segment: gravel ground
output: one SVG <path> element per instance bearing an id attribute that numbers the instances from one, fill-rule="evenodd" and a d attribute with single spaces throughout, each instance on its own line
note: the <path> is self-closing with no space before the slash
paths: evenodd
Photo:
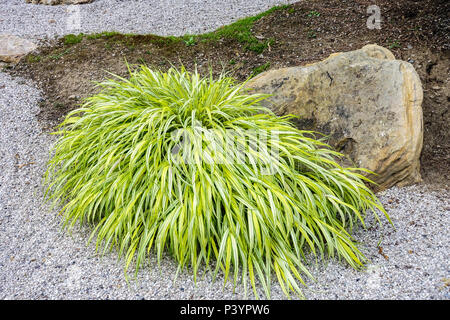
<path id="1" fill-rule="evenodd" d="M 126 33 L 149 33 L 161 35 L 179 35 L 208 32 L 246 16 L 253 15 L 277 5 L 296 2 L 292 0 L 228 0 L 224 1 L 210 0 L 97 0 L 92 3 L 76 6 L 52 6 L 27 4 L 24 0 L 0 0 L 1 13 L 0 20 L 0 32 L 12 33 L 31 39 L 37 39 L 52 38 L 56 35 L 63 35 L 73 33 L 93 33 L 107 31 L 118 31 Z M 78 8 L 80 20 L 76 20 L 77 12 L 73 7 Z"/>
<path id="2" fill-rule="evenodd" d="M 101 258 L 96 253 L 93 245 L 85 246 L 90 230 L 79 228 L 69 235 L 60 231 L 60 218 L 42 204 L 41 180 L 50 147 L 55 139 L 42 131 L 36 119 L 41 93 L 29 82 L 0 72 L 0 298 L 6 299 L 244 299 L 242 287 L 238 287 L 234 294 L 229 283 L 223 290 L 220 277 L 214 284 L 208 274 L 194 285 L 191 271 L 185 271 L 173 282 L 176 265 L 169 257 L 163 259 L 160 270 L 152 257 L 139 271 L 137 278 L 126 283 L 123 272 L 124 261 L 117 261 L 115 252 L 108 253 Z M 356 230 L 355 236 L 361 243 L 361 248 L 370 260 L 367 270 L 358 272 L 335 260 L 310 266 L 318 282 L 310 282 L 305 294 L 308 299 L 449 299 L 450 272 L 449 268 L 450 242 L 448 230 L 450 207 L 450 190 L 422 184 L 404 188 L 392 188 L 379 195 L 395 223 L 396 231 L 386 224 L 382 231 L 371 219 L 369 230 Z M 145 1 L 115 1 L 99 0 L 94 4 L 84 7 L 91 17 L 97 12 L 110 11 L 112 15 L 106 15 L 83 27 L 83 31 L 119 30 L 125 32 L 148 32 L 164 34 L 178 34 L 213 29 L 220 23 L 227 23 L 237 17 L 270 7 L 275 1 L 253 1 L 252 8 L 242 10 L 244 0 L 228 6 L 217 2 L 211 1 L 189 1 L 204 9 L 197 16 L 194 9 L 187 9 L 191 16 L 171 14 L 166 26 L 156 17 L 166 8 L 161 4 L 152 6 L 147 19 L 140 17 Z M 64 8 L 26 5 L 21 1 L 1 0 L 2 12 L 0 30 L 32 38 L 67 33 L 62 27 L 45 24 L 49 19 L 64 20 Z M 272 292 L 274 300 L 285 298 L 274 278 Z M 380 238 L 384 256 L 380 254 L 377 245 Z M 208 12 L 214 6 L 216 11 Z M 114 4 L 114 9 L 106 4 Z"/>

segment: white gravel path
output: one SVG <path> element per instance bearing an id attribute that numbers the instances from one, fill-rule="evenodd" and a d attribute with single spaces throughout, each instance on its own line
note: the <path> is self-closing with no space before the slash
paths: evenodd
<path id="1" fill-rule="evenodd" d="M 24 0 L 0 0 L 0 33 L 5 32 L 23 36 L 30 39 L 52 38 L 56 35 L 60 36 L 71 33 L 94 33 L 106 31 L 119 31 L 125 33 L 149 33 L 161 35 L 179 35 L 208 32 L 246 16 L 254 15 L 276 5 L 296 2 L 292 0 L 171 0 L 97 0 L 92 3 L 76 6 L 51 6 L 26 4 Z M 74 8 L 79 8 L 80 25 L 78 25 Z"/>
<path id="2" fill-rule="evenodd" d="M 209 275 L 194 286 L 192 275 L 189 271 L 182 273 L 175 284 L 172 280 L 177 266 L 171 258 L 165 258 L 159 271 L 153 258 L 141 269 L 136 280 L 125 281 L 122 261 L 117 261 L 115 251 L 101 258 L 96 255 L 93 245 L 86 247 L 89 231 L 84 229 L 75 230 L 71 236 L 61 232 L 59 217 L 42 205 L 41 177 L 44 171 L 49 149 L 55 139 L 42 131 L 36 119 L 39 99 L 43 98 L 33 84 L 20 78 L 13 79 L 5 73 L 0 73 L 0 299 L 243 299 L 242 287 L 233 292 L 230 284 L 222 291 L 221 279 L 212 285 Z M 378 227 L 356 231 L 356 237 L 361 243 L 363 251 L 371 260 L 367 271 L 358 272 L 335 260 L 327 261 L 327 265 L 310 266 L 317 280 L 304 292 L 309 299 L 449 299 L 450 257 L 449 217 L 450 209 L 450 190 L 432 188 L 424 184 L 403 188 L 392 188 L 380 196 L 396 226 L 396 231 L 385 225 L 382 246 L 387 259 L 378 253 L 377 244 L 382 234 Z M 98 0 L 95 4 L 85 6 L 90 22 L 83 26 L 83 31 L 99 32 L 107 30 L 167 34 L 180 34 L 210 30 L 233 19 L 264 10 L 279 1 L 252 1 L 252 8 L 245 8 L 246 1 L 213 1 L 207 0 L 185 1 L 193 6 L 177 4 L 168 11 L 167 1 L 116 1 Z M 65 16 L 63 7 L 49 7 L 23 4 L 24 0 L 0 0 L 0 31 L 36 39 L 69 33 L 60 25 Z M 283 295 L 274 278 L 272 291 L 274 299 L 284 299 Z M 108 12 L 97 19 L 92 18 L 106 10 Z M 50 18 L 58 21 L 55 25 L 47 23 Z M 159 16 L 171 16 L 164 22 Z M 140 16 L 143 11 L 147 14 L 147 18 Z"/>

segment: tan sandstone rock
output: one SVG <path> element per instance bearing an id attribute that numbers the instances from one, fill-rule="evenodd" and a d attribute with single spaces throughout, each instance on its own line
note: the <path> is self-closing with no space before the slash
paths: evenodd
<path id="1" fill-rule="evenodd" d="M 15 63 L 19 62 L 22 57 L 29 53 L 38 47 L 32 42 L 21 38 L 16 36 L 5 34 L 0 34 L 0 61 L 11 63 Z"/>
<path id="2" fill-rule="evenodd" d="M 412 65 L 406 62 L 397 60 L 389 50 L 376 45 L 367 45 L 361 49 L 349 52 L 333 54 L 323 61 L 306 66 L 286 68 L 264 72 L 250 81 L 247 86 L 255 91 L 274 94 L 266 104 L 278 115 L 292 114 L 301 117 L 294 121 L 299 128 L 313 130 L 329 135 L 328 142 L 339 151 L 348 155 L 349 159 L 343 164 L 366 168 L 378 174 L 368 176 L 380 185 L 374 189 L 379 191 L 395 185 L 400 186 L 421 181 L 419 156 L 422 148 L 423 135 L 422 104 L 423 93 L 420 79 Z"/>

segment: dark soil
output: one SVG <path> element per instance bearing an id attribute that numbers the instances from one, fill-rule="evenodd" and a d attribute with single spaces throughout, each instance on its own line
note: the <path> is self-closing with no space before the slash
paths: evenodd
<path id="1" fill-rule="evenodd" d="M 41 105 L 40 121 L 49 131 L 69 111 L 77 107 L 82 99 L 97 91 L 91 81 L 99 81 L 111 76 L 106 71 L 125 76 L 127 72 L 125 60 L 132 65 L 142 63 L 165 70 L 172 64 L 177 66 L 181 64 L 192 70 L 196 64 L 200 72 L 207 73 L 210 66 L 216 75 L 225 69 L 241 81 L 266 69 L 307 64 L 321 60 L 334 52 L 355 50 L 369 43 L 375 43 L 390 49 L 397 58 L 413 63 L 422 81 L 424 92 L 423 110 L 424 116 L 424 145 L 421 158 L 423 178 L 427 181 L 448 184 L 450 173 L 450 114 L 449 110 L 450 90 L 448 79 L 450 72 L 450 2 L 445 0 L 405 0 L 401 1 L 383 0 L 311 0 L 301 2 L 272 12 L 256 21 L 251 29 L 253 39 L 258 41 L 253 47 L 239 34 L 216 37 L 210 35 L 178 38 L 164 38 L 151 35 L 141 36 L 106 34 L 101 36 L 61 39 L 41 48 L 38 54 L 28 56 L 12 69 L 13 73 L 32 78 L 44 92 L 45 98 Z M 370 5 L 378 5 L 381 10 L 381 29 L 370 29 L 365 25 L 369 16 L 366 9 Z"/>

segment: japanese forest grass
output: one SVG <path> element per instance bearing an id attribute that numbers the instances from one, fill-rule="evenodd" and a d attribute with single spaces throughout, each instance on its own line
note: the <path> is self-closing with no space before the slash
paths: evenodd
<path id="1" fill-rule="evenodd" d="M 287 297 L 293 292 L 302 298 L 303 277 L 312 277 L 306 266 L 306 254 L 343 258 L 354 269 L 362 268 L 367 260 L 358 248 L 350 233 L 356 222 L 364 225 L 366 212 L 371 212 L 378 220 L 377 209 L 390 219 L 374 194 L 365 184 L 370 182 L 358 168 L 343 168 L 334 160 L 341 155 L 319 140 L 314 140 L 309 132 L 296 129 L 290 122 L 290 117 L 278 117 L 259 103 L 268 96 L 260 94 L 249 94 L 240 83 L 225 75 L 215 79 L 173 68 L 165 73 L 142 66 L 138 71 L 131 71 L 129 80 L 117 76 L 99 84 L 103 91 L 85 100 L 80 108 L 68 114 L 56 133 L 60 136 L 55 144 L 44 179 L 47 200 L 62 211 L 64 226 L 70 230 L 76 223 L 93 225 L 91 240 L 96 239 L 97 249 L 117 248 L 119 255 L 126 257 L 126 269 L 134 262 L 137 271 L 147 255 L 155 254 L 160 262 L 164 251 L 168 253 L 178 262 L 178 272 L 187 267 L 192 268 L 195 280 L 199 270 L 210 269 L 215 277 L 222 271 L 225 281 L 242 282 L 247 295 L 248 281 L 258 299 L 257 284 L 263 285 L 265 296 L 270 299 L 271 277 L 275 276 Z M 217 141 L 234 142 L 224 144 Z"/>

